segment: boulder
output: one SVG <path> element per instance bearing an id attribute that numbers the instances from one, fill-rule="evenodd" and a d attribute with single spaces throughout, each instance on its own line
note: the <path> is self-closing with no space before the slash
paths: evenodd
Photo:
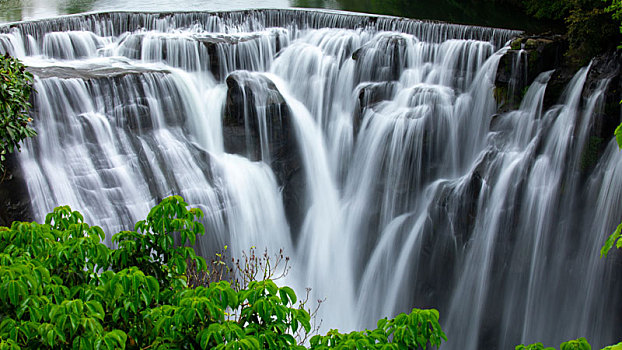
<path id="1" fill-rule="evenodd" d="M 360 84 L 357 88 L 358 95 L 357 104 L 353 116 L 353 131 L 354 135 L 357 135 L 361 125 L 364 111 L 368 108 L 371 108 L 380 102 L 392 99 L 395 93 L 397 86 L 397 82 L 367 82 Z"/>
<path id="2" fill-rule="evenodd" d="M 0 205 L 0 226 L 5 226 L 9 227 L 13 221 L 22 221 L 27 222 L 34 221 L 34 215 L 31 208 L 28 189 L 25 180 L 25 176 L 18 161 L 16 154 L 12 153 L 7 155 L 4 164 L 6 171 L 0 175 L 0 198 L 2 198 L 2 205 Z"/>
<path id="3" fill-rule="evenodd" d="M 557 35 L 549 35 L 545 34 L 537 36 L 520 36 L 511 41 L 510 48 L 500 60 L 495 81 L 495 97 L 499 106 L 499 113 L 518 108 L 518 107 L 527 89 L 539 74 L 546 71 L 558 69 L 564 65 L 564 53 L 569 45 L 563 36 Z M 568 82 L 564 81 L 563 86 Z"/>
<path id="4" fill-rule="evenodd" d="M 613 137 L 615 129 L 620 123 L 620 117 L 621 113 L 620 104 L 622 97 L 622 81 L 620 78 L 620 73 L 622 66 L 622 55 L 618 52 L 614 53 L 604 54 L 594 58 L 587 77 L 584 89 L 582 93 L 584 98 L 589 98 L 597 89 L 602 88 L 602 82 L 607 82 L 607 86 L 602 103 L 602 109 L 596 111 L 586 144 L 582 152 L 580 166 L 580 170 L 586 172 L 592 170 L 603 153 L 609 141 Z"/>
<path id="5" fill-rule="evenodd" d="M 304 218 L 305 200 L 305 178 L 294 126 L 291 121 L 290 110 L 282 96 L 272 81 L 260 74 L 243 71 L 237 71 L 230 74 L 225 80 L 228 88 L 223 123 L 223 133 L 225 152 L 239 154 L 253 161 L 263 161 L 269 164 L 276 176 L 278 183 L 283 189 L 282 194 L 287 217 L 292 233 L 298 232 Z M 260 126 L 265 124 L 267 140 L 262 140 Z M 264 146 L 266 153 L 262 153 L 262 141 Z"/>
<path id="6" fill-rule="evenodd" d="M 356 62 L 357 82 L 372 81 L 398 81 L 407 63 L 407 37 L 400 34 L 387 34 L 378 36 L 368 43 L 353 52 L 352 59 Z"/>
<path id="7" fill-rule="evenodd" d="M 209 56 L 209 69 L 216 80 L 221 81 L 226 78 L 222 75 L 227 73 L 227 69 L 231 70 L 236 69 L 250 69 L 254 67 L 247 65 L 248 58 L 243 56 L 247 53 L 240 49 L 236 50 L 234 48 L 242 44 L 257 41 L 265 40 L 266 34 L 240 35 L 218 34 L 210 34 L 208 35 L 198 35 L 193 38 L 206 48 Z M 283 32 L 277 29 L 272 29 L 268 36 L 274 40 L 274 53 L 278 53 L 282 47 L 281 36 Z M 231 60 L 229 63 L 234 65 L 230 67 L 225 66 L 226 69 L 223 69 L 223 62 L 220 61 L 224 58 Z M 256 44 L 258 47 L 262 44 Z"/>

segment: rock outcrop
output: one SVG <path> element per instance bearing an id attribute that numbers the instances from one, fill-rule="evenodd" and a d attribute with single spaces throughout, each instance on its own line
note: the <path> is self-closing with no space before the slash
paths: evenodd
<path id="1" fill-rule="evenodd" d="M 495 97 L 499 105 L 499 113 L 518 108 L 526 90 L 540 73 L 551 70 L 558 70 L 564 66 L 564 54 L 568 45 L 565 39 L 559 35 L 543 35 L 541 36 L 520 36 L 511 41 L 510 48 L 501 59 L 498 67 L 495 85 Z M 561 89 L 569 81 L 572 75 L 566 79 L 566 74 L 560 77 Z M 549 94 L 549 96 L 556 95 L 561 95 L 561 91 Z"/>
<path id="2" fill-rule="evenodd" d="M 546 71 L 554 70 L 550 80 L 544 98 L 544 110 L 548 109 L 554 105 L 560 103 L 564 90 L 576 72 L 576 68 L 563 53 L 567 51 L 568 44 L 565 38 L 559 35 L 545 35 L 541 36 L 520 36 L 512 41 L 509 49 L 500 61 L 495 82 L 495 97 L 498 103 L 498 112 L 502 113 L 519 107 L 524 94 L 530 85 L 539 74 Z M 590 127 L 588 140 L 581 151 L 580 171 L 588 173 L 595 166 L 612 136 L 615 129 L 620 122 L 620 101 L 622 97 L 622 82 L 619 75 L 622 65 L 622 57 L 620 53 L 609 52 L 593 58 L 590 64 L 587 78 L 582 94 L 584 104 L 596 89 L 605 88 L 604 98 L 600 102 L 600 107 L 594 110 L 599 114 L 593 119 L 594 123 Z"/>
<path id="3" fill-rule="evenodd" d="M 33 221 L 34 217 L 30 206 L 29 195 L 25 181 L 25 177 L 21 168 L 18 163 L 16 154 L 8 154 L 4 163 L 6 171 L 0 175 L 0 198 L 2 198 L 2 205 L 0 205 L 0 226 L 10 226 L 13 221 L 22 221 L 26 222 Z"/>
<path id="4" fill-rule="evenodd" d="M 278 183 L 283 189 L 282 193 L 287 218 L 293 232 L 298 232 L 304 218 L 304 204 L 305 182 L 301 159 L 296 138 L 294 126 L 291 120 L 290 110 L 274 83 L 263 75 L 244 71 L 235 71 L 225 79 L 228 88 L 223 123 L 223 133 L 225 152 L 243 155 L 253 161 L 263 160 L 269 164 L 276 175 Z"/>
<path id="5" fill-rule="evenodd" d="M 608 142 L 613 136 L 616 127 L 620 124 L 621 114 L 620 103 L 622 99 L 622 81 L 620 78 L 620 72 L 622 68 L 622 56 L 619 52 L 614 54 L 607 54 L 595 57 L 592 61 L 583 93 L 585 100 L 592 95 L 596 89 L 603 88 L 602 84 L 606 84 L 606 90 L 601 103 L 601 108 L 596 110 L 596 114 L 590 127 L 589 136 L 587 143 L 582 151 L 581 162 L 580 166 L 582 171 L 591 171 L 604 151 Z"/>

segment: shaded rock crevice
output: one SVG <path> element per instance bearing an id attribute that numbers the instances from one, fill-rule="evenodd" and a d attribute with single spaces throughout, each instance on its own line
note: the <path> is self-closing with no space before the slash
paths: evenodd
<path id="1" fill-rule="evenodd" d="M 4 226 L 9 227 L 13 221 L 18 221 L 29 222 L 34 220 L 34 215 L 31 209 L 28 190 L 24 174 L 15 154 L 7 154 L 4 164 L 6 171 L 0 175 L 0 198 L 2 198 L 2 205 L 0 205 L 0 226 Z"/>
<path id="2" fill-rule="evenodd" d="M 226 152 L 242 155 L 253 161 L 264 161 L 271 167 L 282 190 L 283 201 L 287 219 L 290 225 L 291 232 L 298 233 L 304 219 L 306 182 L 303 169 L 301 157 L 290 110 L 283 97 L 274 84 L 265 76 L 244 71 L 237 71 L 230 74 L 225 80 L 228 88 L 223 121 L 223 139 Z"/>

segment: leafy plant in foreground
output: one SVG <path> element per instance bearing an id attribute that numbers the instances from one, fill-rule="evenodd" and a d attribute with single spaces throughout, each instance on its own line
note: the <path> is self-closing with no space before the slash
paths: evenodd
<path id="1" fill-rule="evenodd" d="M 560 344 L 560 350 L 591 350 L 591 346 L 584 337 L 579 339 L 567 341 Z M 515 347 L 515 350 L 556 350 L 552 347 L 544 347 L 542 343 L 535 343 L 526 346 L 524 345 L 519 345 Z M 610 349 L 608 347 L 602 350 Z"/>
<path id="2" fill-rule="evenodd" d="M 614 244 L 618 249 L 622 248 L 622 240 L 620 239 L 622 236 L 622 223 L 617 226 L 615 231 L 609 236 L 601 250 L 600 254 L 601 258 L 607 256 L 609 251 L 613 248 Z M 622 123 L 615 130 L 614 135 L 619 148 L 622 150 Z M 614 1 L 614 5 L 617 4 L 618 18 L 622 18 L 620 13 L 622 13 L 622 8 L 621 1 Z"/>
<path id="3" fill-rule="evenodd" d="M 165 199 L 151 210 L 146 219 L 138 222 L 133 231 L 123 231 L 111 237 L 119 248 L 111 249 L 101 242 L 105 236 L 101 228 L 84 223 L 83 216 L 67 207 L 59 207 L 47 216 L 44 224 L 14 222 L 10 228 L 0 226 L 0 349 L 306 349 L 405 349 L 440 345 L 446 338 L 438 322 L 438 311 L 414 309 L 410 315 L 402 314 L 391 320 L 379 320 L 377 330 L 342 334 L 334 330 L 323 336 L 314 336 L 308 345 L 301 344 L 294 336 L 299 331 L 307 333 L 311 330 L 311 315 L 298 304 L 298 299 L 292 288 L 277 286 L 271 279 L 249 280 L 248 276 L 258 276 L 252 268 L 243 285 L 233 286 L 225 280 L 189 287 L 187 275 L 190 267 L 202 273 L 209 273 L 206 262 L 189 247 L 204 230 L 199 220 L 203 214 L 199 209 L 189 209 L 181 197 L 174 196 Z"/>

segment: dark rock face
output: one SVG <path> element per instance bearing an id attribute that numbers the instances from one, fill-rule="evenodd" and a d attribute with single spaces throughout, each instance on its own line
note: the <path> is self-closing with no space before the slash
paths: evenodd
<path id="1" fill-rule="evenodd" d="M 209 69 L 216 80 L 220 81 L 224 80 L 228 71 L 235 69 L 252 69 L 252 64 L 249 65 L 249 60 L 245 57 L 248 53 L 242 47 L 246 42 L 252 46 L 261 45 L 261 41 L 265 39 L 260 33 L 256 35 L 246 35 L 241 37 L 237 36 L 223 35 L 197 36 L 195 39 L 206 48 L 209 55 Z M 270 33 L 270 38 L 274 43 L 273 49 L 275 54 L 281 50 L 282 46 L 280 32 L 275 30 Z M 222 61 L 224 57 L 230 57 L 231 61 L 226 64 Z"/>
<path id="2" fill-rule="evenodd" d="M 397 88 L 397 82 L 379 82 L 377 83 L 364 83 L 358 86 L 358 94 L 357 105 L 353 117 L 353 129 L 354 135 L 357 135 L 360 127 L 365 109 L 370 108 L 379 103 L 393 98 Z"/>
<path id="3" fill-rule="evenodd" d="M 263 159 L 268 161 L 281 157 L 286 154 L 288 149 L 295 145 L 294 131 L 290 121 L 289 109 L 282 96 L 272 81 L 262 75 L 252 73 L 244 71 L 235 71 L 227 77 L 226 82 L 228 88 L 223 125 L 225 136 L 225 150 L 230 153 L 241 154 L 254 161 Z M 261 150 L 262 142 L 268 146 L 267 154 L 261 154 L 267 150 Z"/>
<path id="4" fill-rule="evenodd" d="M 165 70 L 150 70 L 143 68 L 133 66 L 131 67 L 113 67 L 102 65 L 90 65 L 82 68 L 55 66 L 45 67 L 28 67 L 28 70 L 34 75 L 41 79 L 50 78 L 52 77 L 62 79 L 79 79 L 87 81 L 95 79 L 120 78 L 129 75 L 138 75 L 148 73 L 169 73 Z"/>
<path id="5" fill-rule="evenodd" d="M 293 233 L 298 232 L 304 218 L 304 207 L 305 179 L 299 150 L 289 108 L 274 83 L 264 76 L 244 71 L 236 71 L 229 75 L 226 80 L 228 88 L 223 125 L 223 133 L 225 152 L 243 155 L 253 161 L 263 160 L 270 165 L 276 176 L 278 183 L 283 189 L 282 193 L 287 218 Z"/>
<path id="6" fill-rule="evenodd" d="M 69 79 L 76 79 L 84 82 L 91 94 L 102 97 L 101 101 L 107 114 L 115 120 L 117 125 L 124 127 L 138 134 L 153 130 L 154 124 L 149 99 L 146 94 L 143 82 L 147 81 L 161 80 L 171 73 L 166 70 L 151 70 L 135 67 L 109 67 L 97 65 L 89 65 L 80 68 L 70 67 L 28 67 L 28 71 L 43 80 L 49 78 L 62 80 Z M 175 108 L 171 108 L 163 113 L 172 126 L 180 123 L 175 120 L 171 120 L 172 116 L 180 115 Z M 169 89 L 171 94 L 178 93 L 173 89 Z M 33 111 L 32 115 L 37 116 L 37 112 Z M 55 111 L 62 115 L 64 111 Z M 32 97 L 37 100 L 37 94 Z M 37 104 L 33 103 L 35 109 Z"/>
<path id="7" fill-rule="evenodd" d="M 22 221 L 26 222 L 33 221 L 34 217 L 30 206 L 29 195 L 22 170 L 18 162 L 15 154 L 10 154 L 6 156 L 6 160 L 4 164 L 6 171 L 0 178 L 0 198 L 2 198 L 2 205 L 0 205 L 0 226 L 10 226 L 13 221 Z"/>
<path id="8" fill-rule="evenodd" d="M 398 81 L 406 65 L 408 40 L 403 35 L 391 34 L 377 37 L 374 40 L 353 52 L 352 59 L 356 61 L 357 81 Z"/>
<path id="9" fill-rule="evenodd" d="M 565 88 L 576 72 L 569 58 L 564 56 L 568 46 L 567 40 L 559 35 L 551 36 L 520 36 L 512 41 L 510 50 L 502 57 L 498 69 L 495 84 L 495 97 L 499 105 L 498 112 L 502 113 L 519 107 L 525 91 L 539 74 L 546 71 L 555 70 L 548 84 L 544 100 L 544 110 L 548 109 L 559 102 Z M 593 58 L 582 95 L 584 104 L 591 95 L 598 89 L 602 87 L 603 82 L 607 84 L 603 101 L 597 101 L 602 108 L 595 108 L 598 114 L 594 119 L 594 123 L 590 126 L 589 137 L 582 150 L 576 150 L 582 153 L 579 171 L 588 174 L 597 163 L 620 120 L 620 101 L 622 97 L 622 82 L 619 75 L 622 65 L 622 54 L 611 52 Z"/>
<path id="10" fill-rule="evenodd" d="M 619 125 L 621 113 L 620 104 L 622 97 L 622 82 L 620 78 L 620 71 L 622 67 L 622 57 L 619 53 L 598 56 L 593 59 L 583 93 L 583 97 L 587 98 L 592 95 L 595 90 L 599 88 L 603 81 L 607 83 L 606 91 L 602 102 L 602 108 L 596 111 L 598 114 L 593 118 L 594 122 L 591 126 L 588 140 L 582 151 L 581 164 L 580 164 L 582 172 L 587 172 L 593 169 L 606 147 L 608 142 L 614 134 L 615 128 Z"/>
<path id="11" fill-rule="evenodd" d="M 504 112 L 518 107 L 526 90 L 540 73 L 551 70 L 557 70 L 565 64 L 564 57 L 568 44 L 562 36 L 558 35 L 548 36 L 520 36 L 511 42 L 511 47 L 499 62 L 495 85 L 495 97 L 499 105 L 500 112 Z M 564 82 L 560 86 L 561 90 L 570 79 L 572 74 L 566 81 L 565 77 L 560 76 Z M 562 94 L 560 90 L 557 98 Z M 551 80 L 552 85 L 556 84 Z"/>
<path id="12" fill-rule="evenodd" d="M 620 78 L 620 71 L 622 68 L 622 56 L 619 52 L 614 54 L 602 55 L 594 58 L 587 78 L 586 87 L 583 92 L 584 97 L 590 96 L 598 86 L 599 82 L 604 79 L 609 80 L 604 102 L 604 109 L 597 121 L 597 125 L 594 126 L 596 133 L 602 137 L 606 136 L 610 137 L 613 133 L 620 121 L 620 101 L 622 98 L 622 81 Z"/>
<path id="13" fill-rule="evenodd" d="M 556 35 L 551 36 L 531 37 L 522 39 L 521 44 L 528 55 L 527 80 L 528 82 L 532 82 L 539 73 L 557 68 L 563 65 L 564 56 L 563 55 L 567 48 L 567 44 L 563 37 Z"/>

